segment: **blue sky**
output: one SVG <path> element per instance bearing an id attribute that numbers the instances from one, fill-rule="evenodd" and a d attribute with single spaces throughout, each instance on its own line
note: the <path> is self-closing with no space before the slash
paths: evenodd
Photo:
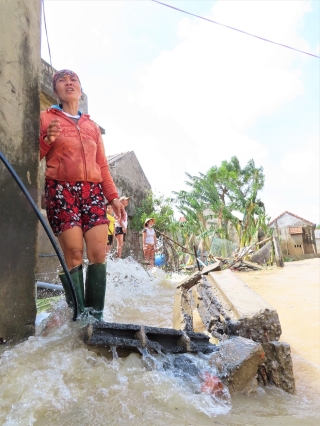
<path id="1" fill-rule="evenodd" d="M 319 59 L 267 43 L 173 10 L 150 1 L 80 1 L 44 0 L 53 65 L 56 69 L 69 68 L 78 73 L 85 91 L 89 98 L 89 113 L 106 131 L 104 138 L 107 154 L 134 150 L 147 177 L 154 190 L 167 195 L 184 188 L 185 172 L 192 174 L 204 173 L 211 167 L 236 154 L 243 166 L 253 157 L 257 166 L 264 166 L 266 182 L 261 198 L 265 203 L 268 214 L 273 218 L 287 210 L 316 223 L 320 223 L 319 212 Z M 163 1 L 188 11 L 293 47 L 319 55 L 319 31 L 320 13 L 318 0 L 232 1 Z M 42 57 L 49 62 L 46 36 L 42 27 Z"/>

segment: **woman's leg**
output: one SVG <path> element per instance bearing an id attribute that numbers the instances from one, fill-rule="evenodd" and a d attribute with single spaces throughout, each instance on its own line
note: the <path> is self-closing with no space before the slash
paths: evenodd
<path id="1" fill-rule="evenodd" d="M 87 231 L 84 236 L 86 242 L 87 256 L 90 263 L 105 263 L 106 253 L 106 248 L 108 236 L 108 224 L 98 225 L 93 227 Z"/>
<path id="2" fill-rule="evenodd" d="M 118 234 L 116 235 L 117 245 L 117 258 L 121 258 L 122 254 L 123 238 L 123 234 Z"/>
<path id="3" fill-rule="evenodd" d="M 76 266 L 82 264 L 83 258 L 83 251 L 84 247 L 83 240 L 82 229 L 78 226 L 69 229 L 61 233 L 59 237 L 58 237 L 60 245 L 64 254 L 65 259 L 68 269 L 70 270 Z"/>
<path id="4" fill-rule="evenodd" d="M 76 295 L 79 315 L 83 313 L 85 309 L 84 304 L 84 289 L 82 265 L 83 257 L 83 241 L 82 230 L 79 226 L 75 226 L 61 233 L 58 238 L 65 258 L 66 263 L 70 273 Z M 67 302 L 69 306 L 73 306 L 73 299 L 71 289 L 64 273 L 60 273 L 59 275 L 64 288 Z"/>
<path id="5" fill-rule="evenodd" d="M 152 266 L 153 268 L 154 264 L 155 248 L 154 245 L 150 245 L 149 256 L 149 262 L 151 268 Z"/>
<path id="6" fill-rule="evenodd" d="M 146 251 L 146 260 L 149 264 L 150 266 L 154 266 L 154 245 L 152 244 L 147 244 Z"/>
<path id="7" fill-rule="evenodd" d="M 85 295 L 85 305 L 96 319 L 102 320 L 105 300 L 106 284 L 106 255 L 105 251 L 108 235 L 108 224 L 103 224 L 94 227 L 87 231 L 84 236 L 85 238 L 89 263 L 86 276 Z"/>
<path id="8" fill-rule="evenodd" d="M 145 256 L 145 257 L 146 262 L 148 262 L 150 267 L 153 267 L 154 265 L 154 245 L 150 244 L 147 244 L 144 252 Z"/>

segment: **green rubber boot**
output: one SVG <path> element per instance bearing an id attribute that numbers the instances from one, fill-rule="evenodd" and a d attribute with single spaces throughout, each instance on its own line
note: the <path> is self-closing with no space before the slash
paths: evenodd
<path id="1" fill-rule="evenodd" d="M 106 287 L 106 263 L 97 263 L 95 264 L 89 264 L 87 271 L 85 287 L 85 305 L 88 311 L 98 320 L 102 320 L 103 315 L 104 303 Z"/>
<path id="2" fill-rule="evenodd" d="M 82 265 L 78 265 L 70 270 L 70 274 L 75 291 L 78 304 L 78 311 L 80 315 L 85 311 L 84 302 L 84 289 L 83 272 Z M 68 306 L 73 308 L 73 299 L 71 290 L 67 279 L 65 273 L 61 273 L 59 276 L 63 286 L 65 292 L 65 296 Z"/>

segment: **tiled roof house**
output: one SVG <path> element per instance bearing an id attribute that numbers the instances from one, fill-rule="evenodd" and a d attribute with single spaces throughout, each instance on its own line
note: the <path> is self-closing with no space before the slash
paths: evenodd
<path id="1" fill-rule="evenodd" d="M 301 256 L 310 255 L 318 252 L 317 251 L 315 236 L 315 224 L 308 220 L 288 211 L 285 211 L 270 222 L 269 226 L 273 228 L 277 228 L 280 236 L 282 253 L 286 255 Z"/>

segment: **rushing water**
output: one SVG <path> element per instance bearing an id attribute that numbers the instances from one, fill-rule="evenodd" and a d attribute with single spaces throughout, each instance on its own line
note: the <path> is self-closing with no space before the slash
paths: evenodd
<path id="1" fill-rule="evenodd" d="M 146 425 L 289 425 L 317 425 L 320 419 L 319 384 L 319 366 L 298 354 L 292 354 L 296 378 L 297 395 L 289 395 L 274 387 L 259 388 L 257 394 L 248 396 L 240 395 L 230 398 L 227 391 L 216 397 L 204 392 L 198 379 L 207 368 L 205 356 L 187 356 L 191 370 L 180 369 L 176 357 L 167 357 L 132 354 L 126 358 L 107 359 L 90 352 L 79 337 L 83 322 L 62 321 L 72 316 L 62 301 L 56 313 L 56 320 L 50 322 L 44 333 L 40 334 L 42 326 L 38 326 L 38 335 L 2 353 L 0 360 L 0 425 L 125 425 L 129 424 Z M 108 280 L 104 321 L 141 324 L 171 328 L 174 291 L 178 276 L 168 279 L 160 269 L 148 272 L 129 259 L 108 262 Z"/>

